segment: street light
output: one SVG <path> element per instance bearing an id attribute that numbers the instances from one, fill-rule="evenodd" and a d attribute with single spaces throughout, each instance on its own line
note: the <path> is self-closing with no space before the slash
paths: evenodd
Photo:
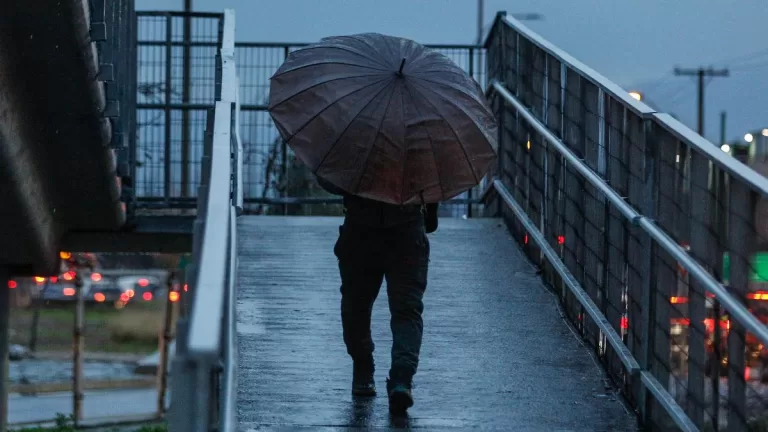
<path id="1" fill-rule="evenodd" d="M 763 129 L 761 133 L 762 135 L 763 136 L 768 137 L 768 128 L 764 129 Z"/>
<path id="2" fill-rule="evenodd" d="M 643 99 L 643 95 L 641 92 L 637 91 L 630 91 L 629 94 L 632 98 L 638 101 L 642 101 Z"/>
<path id="3" fill-rule="evenodd" d="M 744 140 L 748 143 L 750 143 L 754 140 L 754 136 L 750 133 L 748 133 L 744 135 Z"/>
<path id="4" fill-rule="evenodd" d="M 727 144 L 722 144 L 721 147 L 720 147 L 723 152 L 730 153 L 731 149 L 730 145 L 726 143 Z"/>
<path id="5" fill-rule="evenodd" d="M 484 0 L 477 0 L 477 29 L 476 44 L 479 45 L 483 43 L 482 38 L 484 33 L 488 26 L 484 25 L 484 13 L 485 7 Z M 510 16 L 520 21 L 538 21 L 544 19 L 544 15 L 537 13 L 512 13 Z"/>

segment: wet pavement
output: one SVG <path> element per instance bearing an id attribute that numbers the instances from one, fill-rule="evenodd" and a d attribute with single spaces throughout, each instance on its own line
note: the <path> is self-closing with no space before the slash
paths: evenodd
<path id="1" fill-rule="evenodd" d="M 241 431 L 300 429 L 311 430 L 345 430 L 352 428 L 383 430 L 405 427 L 435 430 L 575 431 L 637 431 L 635 419 L 606 384 L 604 373 L 559 316 L 555 297 L 549 293 L 499 221 L 487 219 L 442 219 L 438 232 L 430 236 L 432 254 L 429 283 L 425 297 L 424 339 L 419 370 L 414 380 L 415 405 L 407 418 L 390 418 L 384 391 L 391 340 L 385 288 L 375 304 L 372 328 L 376 348 L 378 398 L 354 401 L 350 393 L 351 363 L 343 346 L 340 318 L 338 268 L 332 251 L 341 219 L 310 217 L 243 217 L 239 219 L 238 325 L 240 360 L 238 417 Z"/>
<path id="2" fill-rule="evenodd" d="M 9 382 L 14 383 L 42 383 L 67 382 L 72 380 L 73 365 L 71 361 L 66 361 L 42 359 L 26 359 L 10 362 L 9 373 Z M 137 378 L 137 374 L 133 373 L 134 365 L 120 362 L 108 362 L 89 361 L 84 362 L 83 373 L 84 379 L 88 380 Z"/>
<path id="3" fill-rule="evenodd" d="M 153 389 L 137 389 L 131 390 L 89 391 L 84 392 L 83 409 L 84 420 L 109 419 L 116 420 L 122 417 L 144 416 L 154 413 L 157 408 L 157 392 Z M 35 396 L 24 396 L 16 394 L 9 395 L 9 424 L 52 421 L 58 414 L 71 415 L 73 404 L 71 392 L 62 392 Z"/>

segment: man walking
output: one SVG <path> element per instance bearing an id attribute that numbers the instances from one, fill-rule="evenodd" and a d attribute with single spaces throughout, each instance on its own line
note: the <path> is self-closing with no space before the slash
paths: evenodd
<path id="1" fill-rule="evenodd" d="M 386 278 L 393 340 L 387 390 L 391 412 L 403 412 L 413 405 L 411 390 L 413 377 L 417 370 L 423 330 L 423 297 L 427 283 L 430 246 L 426 234 L 437 230 L 437 204 L 399 206 L 353 196 L 318 177 L 319 184 L 330 193 L 344 196 L 345 219 L 333 250 L 338 259 L 341 278 L 341 311 L 344 343 L 353 361 L 352 394 L 358 396 L 375 396 L 373 342 L 370 329 L 372 309 L 383 282 Z"/>

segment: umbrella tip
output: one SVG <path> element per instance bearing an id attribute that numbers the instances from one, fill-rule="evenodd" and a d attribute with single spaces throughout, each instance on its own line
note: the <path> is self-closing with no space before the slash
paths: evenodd
<path id="1" fill-rule="evenodd" d="M 403 76 L 403 70 L 406 60 L 406 58 L 403 58 L 401 62 L 400 67 L 398 73 L 399 76 Z"/>

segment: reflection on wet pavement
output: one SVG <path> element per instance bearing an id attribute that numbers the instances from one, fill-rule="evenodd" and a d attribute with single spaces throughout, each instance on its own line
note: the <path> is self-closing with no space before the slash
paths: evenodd
<path id="1" fill-rule="evenodd" d="M 424 429 L 428 430 L 577 431 L 637 431 L 635 419 L 605 385 L 604 373 L 560 318 L 555 299 L 542 285 L 535 272 L 498 221 L 489 219 L 443 220 L 437 233 L 430 237 L 432 253 L 429 284 L 425 297 L 424 342 L 414 389 L 415 404 L 404 418 L 389 415 L 385 386 L 391 342 L 386 294 L 384 287 L 374 309 L 371 332 L 375 342 L 377 398 L 353 399 L 350 392 L 352 363 L 343 346 L 340 318 L 338 267 L 332 250 L 341 220 L 334 218 L 302 218 L 240 217 L 239 222 L 238 312 L 239 358 L 238 417 L 241 431 L 296 430 L 328 431 Z"/>

